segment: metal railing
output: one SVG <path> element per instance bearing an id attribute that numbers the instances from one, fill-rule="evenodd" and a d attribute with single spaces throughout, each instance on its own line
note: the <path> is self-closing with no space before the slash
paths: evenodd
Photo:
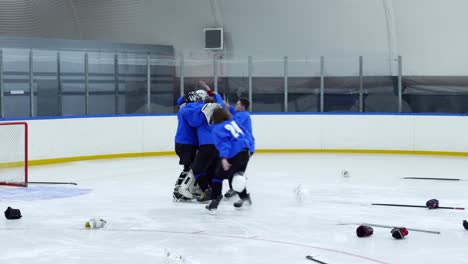
<path id="1" fill-rule="evenodd" d="M 154 113 L 173 113 L 177 111 L 176 99 L 187 91 L 199 89 L 198 81 L 203 80 L 224 96 L 226 101 L 233 103 L 240 97 L 247 97 L 251 102 L 251 111 L 262 112 L 431 112 L 468 113 L 468 96 L 468 77 L 454 84 L 447 76 L 444 80 L 448 85 L 440 85 L 441 81 L 434 82 L 403 75 L 403 60 L 401 56 L 397 58 L 369 57 L 328 58 L 324 56 L 313 58 L 293 58 L 286 56 L 275 59 L 253 57 L 237 58 L 217 53 L 211 57 L 194 58 L 185 56 L 165 57 L 149 54 L 115 53 L 76 51 L 54 51 L 11 49 L 0 49 L 0 114 L 2 118 L 37 116 Z"/>

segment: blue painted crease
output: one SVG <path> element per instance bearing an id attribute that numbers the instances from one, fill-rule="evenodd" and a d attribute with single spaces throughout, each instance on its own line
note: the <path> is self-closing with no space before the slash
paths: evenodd
<path id="1" fill-rule="evenodd" d="M 36 186 L 32 187 L 25 188 L 17 187 L 10 187 L 0 188 L 0 202 L 13 201 L 28 201 L 45 200 L 67 198 L 79 196 L 88 194 L 92 191 L 91 189 L 71 188 L 59 187 Z"/>

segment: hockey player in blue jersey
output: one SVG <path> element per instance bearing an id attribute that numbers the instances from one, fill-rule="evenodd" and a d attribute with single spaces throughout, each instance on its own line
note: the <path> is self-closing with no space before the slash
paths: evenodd
<path id="1" fill-rule="evenodd" d="M 253 143 L 249 150 L 251 155 L 253 155 L 255 148 L 255 141 L 253 135 L 252 128 L 252 124 L 250 114 L 248 110 L 250 105 L 250 101 L 245 98 L 239 98 L 235 106 L 236 107 L 227 105 L 226 106 L 236 123 L 242 127 L 248 132 L 249 132 L 252 137 Z M 229 199 L 237 194 L 232 188 L 230 183 L 230 188 L 224 196 Z"/>
<path id="2" fill-rule="evenodd" d="M 251 134 L 252 134 L 252 124 L 250 114 L 248 111 L 250 104 L 249 100 L 245 98 L 239 98 L 239 100 L 237 101 L 235 106 L 232 106 L 226 105 L 229 111 L 236 123 L 242 126 Z"/>
<path id="3" fill-rule="evenodd" d="M 222 98 L 211 90 L 211 88 L 202 81 L 198 82 L 203 88 L 196 91 L 191 91 L 177 99 L 177 104 L 180 109 L 190 104 L 186 111 L 179 111 L 178 116 L 178 126 L 176 136 L 176 152 L 180 159 L 179 164 L 184 165 L 184 169 L 177 181 L 173 192 L 174 200 L 178 201 L 183 200 L 190 200 L 194 198 L 194 194 L 199 195 L 200 193 L 200 188 L 196 184 L 192 169 L 190 170 L 192 162 L 193 162 L 198 149 L 198 136 L 196 132 L 197 129 L 188 125 L 187 119 L 183 118 L 183 115 L 192 111 L 197 111 L 192 103 L 200 103 L 201 107 L 205 101 L 208 102 L 222 101 Z M 198 160 L 197 164 L 201 162 L 202 156 Z M 207 151 L 202 151 L 202 155 Z"/>
<path id="4" fill-rule="evenodd" d="M 179 191 L 184 197 L 191 198 L 194 196 L 189 187 L 196 181 L 198 185 L 201 189 L 202 193 L 196 200 L 200 202 L 204 202 L 211 199 L 211 193 L 210 182 L 215 173 L 217 157 L 218 153 L 214 145 L 213 139 L 211 135 L 211 128 L 207 121 L 206 113 L 210 112 L 215 104 L 212 103 L 204 104 L 203 101 L 199 103 L 189 104 L 182 109 L 181 108 L 180 114 L 188 125 L 196 129 L 196 132 L 199 144 L 198 151 L 192 164 L 193 177 L 189 177 L 183 181 Z M 223 101 L 220 95 L 216 93 L 213 93 L 215 101 L 224 107 Z"/>
<path id="5" fill-rule="evenodd" d="M 233 205 L 237 208 L 239 208 L 246 204 L 251 205 L 251 199 L 246 187 L 246 179 L 244 175 L 250 156 L 250 150 L 254 141 L 249 132 L 235 121 L 226 110 L 220 107 L 215 107 L 211 114 L 206 114 L 212 124 L 212 134 L 215 144 L 216 149 L 219 151 L 217 175 L 212 180 L 212 201 L 205 207 L 210 211 L 216 211 L 222 197 L 222 183 L 223 179 L 228 179 L 232 184 L 233 188 L 238 194 L 241 199 Z"/>
<path id="6" fill-rule="evenodd" d="M 181 111 L 177 114 L 178 123 L 177 129 L 175 137 L 175 151 L 179 158 L 179 164 L 183 166 L 183 170 L 180 174 L 176 182 L 173 193 L 173 197 L 175 201 L 184 200 L 188 200 L 184 196 L 180 194 L 179 189 L 182 183 L 187 176 L 192 173 L 191 168 L 191 164 L 195 157 L 198 147 L 198 140 L 195 128 L 189 126 L 183 117 Z M 200 102 L 201 100 L 200 96 L 194 91 L 186 93 L 182 98 L 182 102 L 178 100 L 178 104 L 181 109 L 187 105 Z"/>

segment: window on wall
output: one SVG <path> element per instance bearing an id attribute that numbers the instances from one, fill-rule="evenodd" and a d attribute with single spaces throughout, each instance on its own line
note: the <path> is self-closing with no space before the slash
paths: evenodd
<path id="1" fill-rule="evenodd" d="M 60 88 L 58 70 L 58 52 L 46 50 L 35 50 L 33 53 L 33 85 L 35 91 L 34 102 L 35 116 L 58 116 L 62 115 L 61 106 Z"/>
<path id="2" fill-rule="evenodd" d="M 326 76 L 324 82 L 324 112 L 358 112 L 359 110 L 358 103 L 359 105 L 359 77 L 350 76 L 348 77 L 336 77 Z"/>
<path id="3" fill-rule="evenodd" d="M 232 105 L 236 103 L 238 99 L 242 97 L 247 98 L 249 97 L 249 89 L 248 66 L 248 58 L 247 57 L 243 58 L 223 58 L 217 61 L 218 85 L 218 90 L 222 95 L 226 102 Z"/>
<path id="4" fill-rule="evenodd" d="M 288 112 L 320 112 L 320 77 L 288 77 Z"/>
<path id="5" fill-rule="evenodd" d="M 69 115 L 85 115 L 85 52 L 79 51 L 60 51 L 60 74 L 62 93 L 62 114 L 66 116 Z"/>
<path id="6" fill-rule="evenodd" d="M 255 59 L 254 57 L 253 62 L 252 101 L 254 112 L 281 112 L 285 110 L 284 101 L 284 76 L 284 60 L 280 59 L 276 59 L 272 60 L 268 59 Z"/>
<path id="7" fill-rule="evenodd" d="M 403 79 L 403 98 L 404 106 L 409 108 L 411 112 L 422 113 L 468 113 L 468 76 L 405 76 Z"/>
<path id="8" fill-rule="evenodd" d="M 88 52 L 88 79 L 89 93 L 88 114 L 116 114 L 116 103 L 115 76 L 114 53 L 96 52 Z"/>
<path id="9" fill-rule="evenodd" d="M 218 90 L 225 100 L 225 101 L 231 105 L 234 105 L 240 97 L 248 98 L 249 94 L 248 93 L 248 78 L 244 77 L 220 77 L 218 80 Z"/>
<path id="10" fill-rule="evenodd" d="M 151 104 L 150 113 L 173 113 L 177 111 L 177 107 L 175 103 L 180 94 L 180 86 L 179 79 L 176 75 L 176 71 L 180 66 L 179 61 L 172 57 L 158 56 L 151 57 Z"/>
<path id="11" fill-rule="evenodd" d="M 307 57 L 297 58 L 288 58 L 287 64 L 288 82 L 288 112 L 320 112 L 320 80 L 321 69 L 320 58 L 311 58 Z"/>
<path id="12" fill-rule="evenodd" d="M 30 51 L 25 49 L 3 49 L 3 97 L 3 105 L 4 117 L 10 118 L 23 117 L 29 117 L 31 112 L 30 101 L 30 62 L 29 64 Z"/>

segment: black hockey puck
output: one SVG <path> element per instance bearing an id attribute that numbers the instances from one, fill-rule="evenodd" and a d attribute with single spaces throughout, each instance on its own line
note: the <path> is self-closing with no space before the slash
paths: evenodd
<path id="1" fill-rule="evenodd" d="M 463 223 L 464 228 L 467 230 L 468 230 L 468 221 L 466 220 L 464 220 Z"/>

